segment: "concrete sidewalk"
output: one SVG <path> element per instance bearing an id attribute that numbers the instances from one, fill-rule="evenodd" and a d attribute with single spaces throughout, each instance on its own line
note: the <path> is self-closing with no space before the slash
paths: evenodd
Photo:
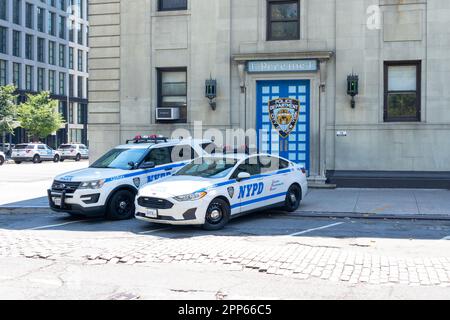
<path id="1" fill-rule="evenodd" d="M 295 214 L 301 216 L 349 217 L 380 218 L 431 219 L 439 219 L 450 220 L 450 190 L 428 190 L 406 189 L 312 189 L 304 200 L 300 208 Z M 49 213 L 50 211 L 46 197 L 33 199 L 7 204 L 0 206 L 0 214 L 18 214 Z"/>

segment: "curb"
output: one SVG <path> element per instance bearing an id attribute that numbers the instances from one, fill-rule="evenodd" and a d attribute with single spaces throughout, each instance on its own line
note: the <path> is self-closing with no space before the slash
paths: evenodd
<path id="1" fill-rule="evenodd" d="M 450 221 L 450 214 L 388 214 L 366 213 L 344 212 L 334 213 L 326 212 L 304 211 L 298 211 L 288 215 L 286 215 L 291 217 L 324 218 L 353 219 L 394 220 L 410 220 L 433 221 Z M 52 213 L 50 207 L 0 207 L 0 215 L 18 215 L 41 214 L 47 214 Z"/>
<path id="2" fill-rule="evenodd" d="M 0 215 L 19 215 L 40 214 L 47 214 L 52 212 L 50 208 L 51 207 L 0 207 Z"/>
<path id="3" fill-rule="evenodd" d="M 390 220 L 402 220 L 441 221 L 450 221 L 450 213 L 446 214 L 403 214 L 369 213 L 341 212 L 339 213 L 305 211 L 297 211 L 290 215 L 298 217 L 321 218 L 328 218 L 351 219 L 357 219 Z"/>

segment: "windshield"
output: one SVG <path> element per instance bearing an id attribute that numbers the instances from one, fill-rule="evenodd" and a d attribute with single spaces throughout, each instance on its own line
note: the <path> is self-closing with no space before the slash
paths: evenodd
<path id="1" fill-rule="evenodd" d="M 63 150 L 72 149 L 76 149 L 76 146 L 72 145 L 62 145 L 58 148 Z"/>
<path id="2" fill-rule="evenodd" d="M 147 149 L 113 149 L 107 153 L 94 163 L 90 168 L 107 168 L 116 169 L 129 170 L 133 169 L 129 164 L 130 162 L 137 163 L 141 160 L 147 151 Z"/>
<path id="3" fill-rule="evenodd" d="M 34 149 L 34 146 L 33 145 L 29 145 L 23 144 L 25 145 L 18 145 L 14 148 L 19 150 L 23 149 L 21 150 L 26 149 Z"/>
<path id="4" fill-rule="evenodd" d="M 237 163 L 237 159 L 225 158 L 204 158 L 195 160 L 188 165 L 182 168 L 175 176 L 190 176 L 206 178 L 223 178 L 227 176 L 233 169 Z"/>

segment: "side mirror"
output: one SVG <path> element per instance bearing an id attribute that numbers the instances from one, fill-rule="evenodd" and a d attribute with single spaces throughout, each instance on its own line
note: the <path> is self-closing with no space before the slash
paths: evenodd
<path id="1" fill-rule="evenodd" d="M 248 173 L 246 172 L 243 172 L 239 173 L 236 180 L 239 182 L 245 180 L 252 178 L 250 177 L 252 176 Z"/>
<path id="2" fill-rule="evenodd" d="M 151 162 L 144 162 L 140 167 L 140 169 L 152 169 L 156 167 L 156 164 L 154 162 L 150 161 Z"/>

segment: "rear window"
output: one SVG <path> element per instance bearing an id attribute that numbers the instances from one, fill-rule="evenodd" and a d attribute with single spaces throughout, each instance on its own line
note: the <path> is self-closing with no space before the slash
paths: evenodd
<path id="1" fill-rule="evenodd" d="M 76 146 L 72 145 L 62 145 L 58 148 L 61 149 L 65 150 L 70 149 L 76 149 Z"/>
<path id="2" fill-rule="evenodd" d="M 18 145 L 14 148 L 18 150 L 30 149 L 34 149 L 34 145 L 28 145 L 24 144 L 22 145 Z"/>

